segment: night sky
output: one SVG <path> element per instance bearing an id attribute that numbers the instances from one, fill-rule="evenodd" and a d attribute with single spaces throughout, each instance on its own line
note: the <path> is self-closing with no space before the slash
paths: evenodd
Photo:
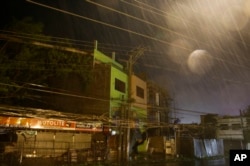
<path id="1" fill-rule="evenodd" d="M 245 109 L 250 103 L 250 34 L 249 30 L 250 26 L 250 2 L 246 0 L 222 0 L 218 1 L 204 0 L 112 0 L 94 0 L 90 1 L 80 0 L 36 0 L 32 1 L 16 0 L 1 0 L 1 30 L 13 17 L 20 19 L 26 16 L 32 16 L 35 21 L 42 22 L 45 26 L 44 33 L 51 36 L 74 39 L 78 40 L 92 42 L 97 39 L 100 46 L 104 46 L 117 54 L 118 60 L 122 61 L 128 58 L 127 53 L 131 50 L 139 46 L 143 46 L 148 49 L 138 60 L 134 67 L 135 72 L 141 74 L 146 74 L 148 79 L 155 81 L 168 90 L 173 99 L 172 106 L 182 123 L 186 123 L 199 122 L 199 113 L 216 113 L 222 115 L 239 115 L 239 111 Z"/>

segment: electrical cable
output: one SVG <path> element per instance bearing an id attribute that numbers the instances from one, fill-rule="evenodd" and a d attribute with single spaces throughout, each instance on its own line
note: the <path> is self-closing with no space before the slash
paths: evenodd
<path id="1" fill-rule="evenodd" d="M 160 42 L 161 43 L 176 47 L 181 49 L 188 50 L 190 49 L 183 47 L 179 45 L 174 44 L 163 40 L 152 37 L 148 35 L 147 35 L 137 32 L 127 29 L 111 24 L 101 21 L 87 17 L 83 16 L 80 15 L 72 12 L 60 9 L 47 5 L 41 3 L 35 2 L 31 0 L 26 0 L 26 1 L 37 5 L 40 6 L 53 10 L 66 14 L 73 16 L 90 21 L 92 21 L 92 22 L 107 26 L 108 27 L 116 29 L 123 31 L 128 32 L 132 34 L 136 35 L 149 39 Z"/>
<path id="2" fill-rule="evenodd" d="M 25 1 L 44 7 L 53 10 L 61 12 L 67 14 L 84 19 L 90 21 L 97 23 L 113 28 L 128 32 L 143 37 L 166 44 L 172 46 L 183 49 L 189 51 L 193 51 L 188 48 L 183 47 L 179 45 L 174 44 L 170 42 L 169 42 L 159 39 L 153 37 L 140 33 L 130 30 L 122 28 L 123 27 L 116 26 L 112 24 L 106 23 L 105 22 L 94 19 L 91 19 L 91 18 L 79 15 L 80 14 L 72 13 L 72 12 L 60 9 L 47 5 L 37 2 L 35 2 L 31 0 L 27 0 Z M 216 57 L 212 57 L 215 59 L 219 61 L 220 61 L 235 65 L 242 67 L 242 65 L 239 65 L 232 62 L 226 61 L 224 59 Z M 225 52 L 231 54 L 231 52 L 227 52 L 227 51 Z"/>
<path id="3" fill-rule="evenodd" d="M 137 5 L 133 3 L 129 2 L 125 0 L 119 0 L 122 2 L 127 4 L 144 10 L 148 12 L 151 12 L 160 16 L 165 17 L 169 16 L 175 18 L 173 19 L 178 19 L 182 22 L 184 23 L 188 22 L 190 24 L 194 26 L 192 27 L 197 27 L 197 24 L 190 22 L 192 21 L 184 20 L 183 18 L 170 14 L 169 13 L 158 9 L 159 8 L 154 7 L 151 5 L 149 5 L 143 2 L 138 0 L 133 0 L 136 2 L 142 5 L 142 6 Z M 220 33 L 220 35 L 229 37 L 231 41 L 232 40 L 245 44 L 245 43 L 242 42 L 242 40 L 238 40 L 232 37 L 227 35 L 228 34 Z M 208 32 L 212 30 L 206 27 L 203 27 L 204 30 L 205 28 Z M 198 14 L 200 14 L 199 12 L 192 9 L 189 10 L 195 12 Z M 179 5 L 183 6 L 183 5 L 177 2 L 175 2 Z M 146 6 L 148 8 L 145 8 Z M 145 7 L 143 7 L 144 5 Z M 185 7 L 187 7 L 186 5 Z"/>
<path id="4" fill-rule="evenodd" d="M 105 25 L 105 24 L 104 23 L 104 25 Z"/>

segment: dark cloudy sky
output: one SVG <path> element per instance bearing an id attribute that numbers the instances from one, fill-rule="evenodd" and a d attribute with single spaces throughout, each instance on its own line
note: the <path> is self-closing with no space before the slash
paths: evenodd
<path id="1" fill-rule="evenodd" d="M 25 16 L 32 16 L 36 21 L 43 22 L 45 26 L 45 33 L 52 36 L 75 39 L 85 41 L 90 41 L 97 40 L 115 51 L 120 59 L 127 59 L 126 52 L 138 46 L 142 45 L 148 48 L 144 55 L 138 60 L 135 66 L 135 71 L 139 73 L 146 73 L 148 78 L 157 82 L 162 86 L 169 90 L 170 94 L 174 100 L 173 105 L 176 109 L 176 114 L 184 123 L 199 122 L 199 112 L 210 113 L 217 113 L 223 115 L 238 115 L 240 110 L 245 109 L 250 103 L 250 34 L 249 30 L 250 26 L 250 3 L 246 0 L 222 0 L 218 1 L 204 0 L 113 0 L 104 1 L 102 0 L 94 0 L 90 1 L 80 0 L 68 1 L 70 0 L 37 0 L 31 1 L 17 0 L 3 0 L 1 7 L 1 29 L 13 16 L 20 19 Z"/>

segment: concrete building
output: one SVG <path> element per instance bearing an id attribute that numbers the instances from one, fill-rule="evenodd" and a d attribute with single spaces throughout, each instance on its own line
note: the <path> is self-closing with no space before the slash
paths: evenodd
<path id="1" fill-rule="evenodd" d="M 217 138 L 223 139 L 226 140 L 237 140 L 241 141 L 244 140 L 243 129 L 246 128 L 247 124 L 246 118 L 244 117 L 218 117 L 217 122 Z"/>
<path id="2" fill-rule="evenodd" d="M 149 81 L 147 83 L 147 102 L 148 110 L 147 108 L 148 114 L 148 123 L 151 130 L 150 134 L 153 135 L 163 135 L 165 128 L 169 121 L 168 115 L 170 111 L 169 105 L 170 99 L 170 97 L 166 90 L 161 88 L 161 87 L 153 82 Z"/>
<path id="3" fill-rule="evenodd" d="M 162 126 L 168 122 L 167 94 L 157 86 L 142 79 L 133 73 L 133 67 L 130 63 L 129 69 L 124 68 L 121 64 L 116 61 L 115 54 L 107 55 L 98 50 L 98 44 L 96 41 L 92 50 L 85 51 L 81 51 L 72 48 L 60 47 L 60 50 L 65 51 L 65 53 L 73 52 L 85 57 L 88 59 L 89 65 L 87 65 L 90 75 L 85 77 L 91 77 L 88 82 L 81 81 L 78 75 L 70 74 L 62 79 L 52 79 L 53 85 L 58 85 L 59 89 L 49 89 L 52 87 L 36 87 L 38 91 L 32 93 L 40 98 L 46 100 L 46 103 L 51 103 L 56 110 L 59 111 L 89 116 L 108 117 L 109 121 L 103 121 L 103 125 L 106 127 L 115 128 L 121 126 L 125 128 L 129 127 L 128 120 L 132 121 L 135 120 L 149 124 L 152 126 Z M 50 133 L 46 130 L 45 133 L 39 133 L 38 139 L 43 137 L 50 141 L 60 140 L 62 136 L 58 137 L 54 132 Z M 56 49 L 57 47 L 51 44 L 30 42 L 33 44 L 46 49 Z M 65 134 L 65 139 L 71 141 L 81 137 L 74 136 L 71 134 Z M 85 136 L 81 135 L 82 138 L 86 136 L 86 140 L 92 140 L 93 133 L 86 133 Z M 161 133 L 163 129 L 159 129 L 157 134 Z M 82 82 L 86 83 L 83 88 Z M 149 100 L 155 102 L 147 102 Z"/>
<path id="4" fill-rule="evenodd" d="M 208 114 L 206 115 L 202 115 L 201 118 L 201 124 L 203 127 L 203 132 L 204 138 L 215 138 L 219 140 L 223 140 L 224 150 L 224 151 L 226 155 L 229 153 L 230 149 L 242 149 L 246 148 L 246 144 L 247 142 L 245 138 L 246 131 L 247 127 L 247 119 L 246 117 L 236 116 L 220 116 L 216 114 Z"/>
<path id="5" fill-rule="evenodd" d="M 147 93 L 146 89 L 147 85 L 145 81 L 133 74 L 130 76 L 125 68 L 115 60 L 115 52 L 109 57 L 101 52 L 97 48 L 97 42 L 94 51 L 94 59 L 93 64 L 94 64 L 93 68 L 99 76 L 94 75 L 95 82 L 91 84 L 89 90 L 92 96 L 95 91 L 96 95 L 101 94 L 109 100 L 109 102 L 95 101 L 94 105 L 97 106 L 102 103 L 106 105 L 99 108 L 99 115 L 105 114 L 109 114 L 109 117 L 115 119 L 121 119 L 125 118 L 134 119 L 140 119 L 140 121 L 145 121 L 147 114 Z M 109 90 L 103 90 L 107 88 Z M 131 81 L 131 83 L 128 82 Z"/>
<path id="6" fill-rule="evenodd" d="M 229 151 L 232 149 L 245 149 L 246 147 L 244 139 L 244 130 L 247 126 L 247 121 L 245 117 L 235 117 L 229 116 L 231 117 L 218 117 L 217 120 L 217 125 L 216 132 L 217 138 L 223 139 L 224 144 L 224 148 L 225 154 L 229 154 Z"/>
<path id="7" fill-rule="evenodd" d="M 50 110 L 46 110 L 31 108 L 1 106 L 0 108 L 1 112 L 5 111 L 5 115 L 0 114 L 0 146 L 2 159 L 9 155 L 13 155 L 22 163 L 23 161 L 37 158 L 53 158 L 53 160 L 64 160 L 68 162 L 78 162 L 90 160 L 104 160 L 106 156 L 106 148 L 107 146 L 105 137 L 103 135 L 104 132 L 102 122 L 93 120 L 83 119 L 84 116 L 69 114 L 65 114 L 61 112 L 57 112 Z M 74 152 L 78 156 L 71 156 Z M 78 121 L 74 121 L 75 117 L 77 117 Z M 15 116 L 11 115 L 15 112 Z M 67 157 L 63 159 L 65 155 Z M 24 111 L 26 115 L 23 114 Z"/>
<path id="8" fill-rule="evenodd" d="M 147 83 L 143 80 L 135 75 L 132 75 L 131 84 L 131 97 L 133 101 L 132 102 L 132 118 L 137 119 L 138 119 L 144 123 L 146 123 L 147 117 Z"/>

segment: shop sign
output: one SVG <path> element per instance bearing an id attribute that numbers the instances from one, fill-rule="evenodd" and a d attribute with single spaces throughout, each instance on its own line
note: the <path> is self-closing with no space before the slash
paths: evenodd
<path id="1" fill-rule="evenodd" d="M 96 131 L 101 131 L 103 130 L 103 126 L 101 122 L 76 122 L 76 130 L 83 131 L 94 131 L 98 132 Z"/>

